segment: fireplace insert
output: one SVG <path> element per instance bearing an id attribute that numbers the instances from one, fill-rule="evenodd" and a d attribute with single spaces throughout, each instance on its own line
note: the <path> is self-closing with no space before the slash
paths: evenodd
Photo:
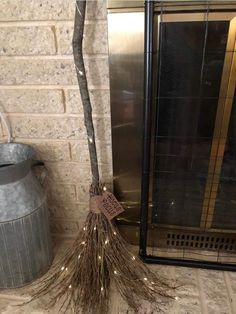
<path id="1" fill-rule="evenodd" d="M 114 192 L 126 210 L 117 220 L 121 231 L 131 243 L 138 243 L 140 238 L 140 254 L 146 262 L 163 262 L 171 264 L 233 269 L 236 262 L 236 98 L 235 94 L 236 70 L 235 40 L 236 34 L 236 4 L 230 1 L 146 1 L 144 8 L 142 1 L 119 1 L 109 0 L 108 5 L 108 24 L 111 102 L 114 182 Z"/>

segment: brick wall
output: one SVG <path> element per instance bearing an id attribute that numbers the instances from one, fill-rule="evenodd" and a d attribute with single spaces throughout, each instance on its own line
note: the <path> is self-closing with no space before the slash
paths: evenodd
<path id="1" fill-rule="evenodd" d="M 87 213 L 88 187 L 90 175 L 86 135 L 84 126 L 80 96 L 74 68 L 71 43 L 73 29 L 74 9 L 74 1 L 68 0 L 0 0 L 0 104 L 7 114 L 13 130 L 14 141 L 28 143 L 34 146 L 38 157 L 45 161 L 49 172 L 47 182 L 52 229 L 53 233 L 71 236 L 76 233 Z M 109 89 L 107 34 L 107 27 L 105 1 L 88 1 L 85 28 L 84 52 L 95 125 L 98 142 L 98 151 L 100 167 L 103 180 L 109 183 L 112 177 L 111 156 Z M 4 142 L 6 138 L 6 132 L 0 124 L 0 142 Z"/>

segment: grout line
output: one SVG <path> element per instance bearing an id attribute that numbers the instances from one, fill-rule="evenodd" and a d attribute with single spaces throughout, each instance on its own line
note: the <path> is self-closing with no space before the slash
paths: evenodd
<path id="1" fill-rule="evenodd" d="M 199 275 L 200 270 L 198 268 L 196 271 L 196 276 L 198 285 L 199 293 L 199 298 L 201 309 L 201 314 L 207 314 L 208 312 L 207 308 L 206 299 L 202 284 L 200 277 L 200 273 Z"/>
<path id="2" fill-rule="evenodd" d="M 33 118 L 39 118 L 37 117 L 44 118 L 50 117 L 55 118 L 80 118 L 84 119 L 84 115 L 81 113 L 75 114 L 77 113 L 64 113 L 66 112 L 58 113 L 52 113 L 46 112 L 42 113 L 24 112 L 20 113 L 14 112 L 8 112 L 4 113 L 9 117 L 14 117 Z M 96 114 L 92 114 L 93 118 L 97 119 L 106 118 L 104 119 L 110 118 L 110 115 L 108 114 L 101 114 L 103 115 Z"/>
<path id="3" fill-rule="evenodd" d="M 70 139 L 51 139 L 53 138 L 46 139 L 48 138 L 44 139 L 34 138 L 36 139 L 30 138 L 21 138 L 15 137 L 17 138 L 13 138 L 17 141 L 20 140 L 26 142 L 36 143 L 40 143 L 43 144 L 48 142 L 49 144 L 50 142 L 57 143 L 69 143 L 72 141 L 74 145 L 75 143 L 73 142 L 75 142 L 79 145 L 83 145 L 87 147 L 88 143 L 86 139 L 83 140 L 79 139 L 74 139 L 76 140 Z M 98 140 L 97 143 L 101 145 L 111 146 L 111 143 L 106 141 L 100 140 Z"/>
<path id="4" fill-rule="evenodd" d="M 62 101 L 64 112 L 64 114 L 67 114 L 67 110 L 66 107 L 67 109 L 66 102 L 66 94 L 64 89 L 62 89 L 61 92 Z"/>
<path id="5" fill-rule="evenodd" d="M 87 145 L 87 140 L 85 139 L 69 139 L 47 138 L 34 138 L 14 137 L 14 141 L 12 142 L 18 142 L 22 141 L 26 143 L 41 143 L 43 144 L 45 142 L 62 143 L 66 143 L 71 142 L 83 145 Z M 111 141 L 102 140 L 98 140 L 97 143 L 102 144 L 109 146 L 111 145 Z M 1 138 L 6 139 L 7 139 L 6 135 Z"/>
<path id="6" fill-rule="evenodd" d="M 77 237 L 77 233 L 75 234 L 69 234 L 53 233 L 53 232 L 51 233 L 53 238 L 59 239 L 62 240 L 73 240 Z"/>
<path id="7" fill-rule="evenodd" d="M 236 313 L 236 300 L 235 300 L 233 291 L 231 285 L 229 276 L 227 272 L 225 272 L 227 271 L 223 272 L 223 274 L 226 286 L 227 292 L 227 296 L 228 296 L 227 300 L 230 308 L 231 310 L 231 314 L 232 314 Z"/>
<path id="8" fill-rule="evenodd" d="M 60 138 L 62 139 L 54 138 L 36 138 L 14 137 L 13 135 L 13 144 L 14 142 L 23 143 L 28 143 L 30 146 L 30 143 L 34 144 L 39 143 L 39 144 L 48 143 L 54 143 L 59 142 L 64 143 L 68 143 L 68 141 L 75 143 L 79 145 L 84 145 L 86 144 L 86 140 L 81 139 L 77 138 L 73 139 L 74 138 Z M 111 138 L 108 140 L 103 140 L 105 141 L 98 139 L 97 141 L 100 145 L 103 144 L 107 146 L 111 146 Z M 4 133 L 2 137 L 0 133 L 0 142 L 7 142 L 7 137 Z"/>
<path id="9" fill-rule="evenodd" d="M 71 161 L 74 160 L 72 152 L 72 146 L 70 142 L 68 142 L 69 152 L 70 159 Z M 77 149 L 78 149 L 78 148 L 77 147 Z M 75 192 L 76 194 L 76 191 Z M 76 198 L 77 198 L 77 197 L 76 196 Z"/>
<path id="10" fill-rule="evenodd" d="M 4 28 L 13 27 L 28 27 L 33 26 L 31 27 L 44 26 L 62 26 L 66 24 L 67 25 L 74 25 L 74 20 L 72 19 L 70 20 L 43 20 L 25 21 L 26 20 L 18 21 L 0 21 L 0 27 Z M 96 24 L 106 24 L 108 20 L 104 19 L 94 19 L 92 20 L 85 20 L 85 25 Z"/>
<path id="11" fill-rule="evenodd" d="M 58 54 L 58 44 L 57 33 L 56 35 L 57 31 L 55 26 L 51 26 L 51 30 L 53 34 L 54 39 L 55 53 L 56 54 Z"/>
<path id="12" fill-rule="evenodd" d="M 0 90 L 23 90 L 39 89 L 42 90 L 51 90 L 49 89 L 58 90 L 62 89 L 66 90 L 71 89 L 75 90 L 79 90 L 79 86 L 77 85 L 47 85 L 41 84 L 43 85 L 34 84 L 30 84 L 32 85 L 0 85 Z M 89 90 L 103 90 L 110 91 L 109 86 L 104 86 L 106 85 L 100 86 L 91 85 L 89 88 Z"/>
<path id="13" fill-rule="evenodd" d="M 0 55 L 0 60 L 28 60 L 26 61 L 35 60 L 74 60 L 73 55 L 67 55 L 63 54 L 59 55 L 60 54 L 56 54 L 52 55 L 9 55 L 11 56 Z M 94 59 L 102 59 L 106 60 L 108 58 L 108 54 L 102 53 L 96 53 L 92 54 L 84 54 L 84 58 L 85 60 Z"/>

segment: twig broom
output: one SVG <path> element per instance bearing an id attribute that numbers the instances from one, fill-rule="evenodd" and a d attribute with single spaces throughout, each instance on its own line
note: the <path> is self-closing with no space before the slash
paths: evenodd
<path id="1" fill-rule="evenodd" d="M 61 309 L 65 313 L 68 309 L 71 313 L 104 314 L 108 311 L 108 305 L 111 281 L 113 281 L 119 292 L 126 301 L 130 307 L 137 311 L 139 307 L 139 301 L 143 299 L 152 302 L 156 302 L 157 308 L 168 295 L 169 285 L 150 271 L 145 265 L 128 250 L 127 245 L 110 219 L 119 212 L 121 211 L 120 206 L 111 193 L 103 193 L 100 184 L 94 129 L 92 117 L 92 109 L 88 89 L 82 49 L 86 5 L 86 1 L 82 1 L 76 0 L 76 8 L 73 41 L 73 49 L 74 59 L 84 112 L 84 120 L 87 133 L 92 176 L 92 182 L 90 192 L 90 206 L 88 215 L 83 229 L 78 235 L 72 247 L 68 249 L 65 255 L 54 264 L 51 270 L 40 282 L 37 286 L 37 289 L 33 295 L 33 299 L 41 297 L 45 295 L 49 295 L 50 299 L 47 306 L 51 307 L 60 301 Z"/>

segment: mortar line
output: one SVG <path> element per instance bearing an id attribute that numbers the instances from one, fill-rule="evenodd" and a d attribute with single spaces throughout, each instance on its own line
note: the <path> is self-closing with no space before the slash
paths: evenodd
<path id="1" fill-rule="evenodd" d="M 77 85 L 54 85 L 50 84 L 48 85 L 44 84 L 40 85 L 38 84 L 20 85 L 2 85 L 4 84 L 0 85 L 0 90 L 22 90 L 29 89 L 27 90 L 35 89 L 46 90 L 50 89 L 57 90 L 63 89 L 66 90 L 71 89 L 75 90 L 79 90 L 79 86 Z M 100 86 L 91 85 L 89 88 L 89 90 L 103 90 L 110 91 L 109 86 L 104 86 L 106 85 Z"/>
<path id="2" fill-rule="evenodd" d="M 227 297 L 228 295 L 227 301 L 228 301 L 231 312 L 231 314 L 232 314 L 236 313 L 236 300 L 235 300 L 233 291 L 231 285 L 230 280 L 228 276 L 228 274 L 225 270 L 225 272 L 223 272 L 223 274 L 226 286 L 227 292 Z"/>
<path id="3" fill-rule="evenodd" d="M 203 312 L 200 314 L 208 314 L 207 306 L 206 302 L 206 298 L 203 287 L 202 282 L 200 276 L 200 271 L 201 270 L 197 269 L 196 274 L 197 281 L 199 293 L 199 299 L 201 308 L 201 312 Z"/>
<path id="4" fill-rule="evenodd" d="M 52 236 L 54 239 L 69 240 L 73 240 L 77 237 L 77 233 L 75 234 L 66 234 L 56 233 L 52 232 Z"/>
<path id="5" fill-rule="evenodd" d="M 44 26 L 58 26 L 69 25 L 73 26 L 74 24 L 74 20 L 72 19 L 67 19 L 63 20 L 36 20 L 32 21 L 28 20 L 14 21 L 1 21 L 0 23 L 0 27 L 4 28 L 13 27 L 28 27 L 33 26 L 31 27 Z M 108 20 L 104 19 L 94 19 L 92 20 L 85 20 L 85 25 L 100 24 L 106 24 Z"/>
<path id="6" fill-rule="evenodd" d="M 74 160 L 72 152 L 72 147 L 71 142 L 68 142 L 69 150 L 69 152 L 70 160 Z M 78 150 L 78 147 L 77 148 Z"/>
<path id="7" fill-rule="evenodd" d="M 67 99 L 66 91 L 63 89 L 61 89 L 62 95 L 61 93 L 63 107 L 64 111 L 64 112 L 62 113 L 67 114 L 67 107 L 66 103 L 67 103 L 66 99 Z"/>
<path id="8" fill-rule="evenodd" d="M 64 143 L 74 142 L 78 144 L 86 145 L 87 144 L 87 140 L 85 139 L 70 139 L 62 138 L 64 139 L 52 138 L 32 138 L 18 137 L 14 137 L 14 141 L 21 141 L 35 143 L 54 142 L 52 143 L 60 142 Z M 111 145 L 111 141 L 103 140 L 99 140 L 98 138 L 98 143 L 110 146 Z M 0 138 L 7 139 L 7 137 L 5 136 L 3 136 Z"/>
<path id="9" fill-rule="evenodd" d="M 33 118 L 37 117 L 36 118 L 40 117 L 45 118 L 49 117 L 62 118 L 84 118 L 84 115 L 81 113 L 69 113 L 63 112 L 59 113 L 41 112 L 43 113 L 36 112 L 38 113 L 30 112 L 6 112 L 5 114 L 10 117 L 21 117 L 28 118 L 26 117 Z M 110 115 L 108 114 L 102 114 L 102 115 L 93 113 L 93 117 L 96 118 L 106 118 L 104 119 L 110 118 Z"/>
<path id="10" fill-rule="evenodd" d="M 53 35 L 54 39 L 55 53 L 56 54 L 58 54 L 58 50 L 59 52 L 58 46 L 59 42 L 58 41 L 57 30 L 54 24 L 53 26 L 52 24 L 51 28 Z"/>
<path id="11" fill-rule="evenodd" d="M 14 137 L 13 135 L 13 142 L 17 142 L 28 143 L 30 146 L 30 143 L 35 144 L 42 144 L 47 142 L 50 143 L 56 143 L 56 141 L 59 142 L 63 143 L 68 143 L 68 141 L 73 142 L 79 145 L 82 144 L 83 146 L 86 142 L 85 136 L 84 139 L 74 138 L 76 139 L 68 138 L 59 139 L 57 138 L 49 138 L 51 139 L 45 138 L 32 138 L 26 137 L 28 138 L 22 137 Z M 96 141 L 100 144 L 103 144 L 109 146 L 111 146 L 111 139 L 103 141 L 101 140 Z M 7 142 L 7 136 L 5 135 L 1 136 L 0 134 L 0 140 L 6 142 Z"/>
<path id="12" fill-rule="evenodd" d="M 0 60 L 28 60 L 26 61 L 35 60 L 74 60 L 73 56 L 72 54 L 68 55 L 64 54 L 54 54 L 50 55 L 10 55 L 6 56 L 4 55 L 0 55 Z M 84 58 L 85 60 L 96 59 L 104 59 L 104 60 L 108 59 L 108 54 L 102 53 L 96 53 L 91 54 L 84 54 Z"/>

